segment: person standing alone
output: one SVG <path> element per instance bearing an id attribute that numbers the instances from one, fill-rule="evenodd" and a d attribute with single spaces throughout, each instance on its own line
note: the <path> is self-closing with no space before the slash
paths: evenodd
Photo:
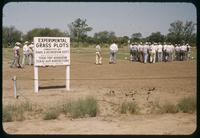
<path id="1" fill-rule="evenodd" d="M 101 65 L 102 63 L 102 58 L 101 49 L 100 45 L 97 45 L 96 48 L 96 63 L 97 65 Z"/>
<path id="2" fill-rule="evenodd" d="M 116 64 L 116 55 L 118 51 L 118 46 L 114 41 L 114 43 L 110 45 L 110 55 L 109 64 Z"/>

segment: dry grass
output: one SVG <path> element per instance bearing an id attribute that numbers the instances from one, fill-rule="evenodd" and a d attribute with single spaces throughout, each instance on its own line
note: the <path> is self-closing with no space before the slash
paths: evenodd
<path id="1" fill-rule="evenodd" d="M 179 107 L 180 111 L 181 111 L 185 113 L 192 113 L 196 111 L 196 101 L 195 97 L 186 97 L 182 98 L 179 102 L 177 106 Z"/>
<path id="2" fill-rule="evenodd" d="M 120 107 L 120 113 L 124 114 L 128 113 L 135 114 L 139 112 L 139 108 L 137 104 L 134 102 L 123 102 Z"/>
<path id="3" fill-rule="evenodd" d="M 25 120 L 25 113 L 28 112 L 32 112 L 33 110 L 33 105 L 31 103 L 27 102 L 22 102 L 22 103 L 18 105 L 14 105 L 10 104 L 3 107 L 3 122 L 19 121 L 21 121 Z"/>

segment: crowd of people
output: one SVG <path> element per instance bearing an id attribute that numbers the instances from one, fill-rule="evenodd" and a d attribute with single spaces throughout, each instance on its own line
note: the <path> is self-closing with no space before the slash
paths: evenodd
<path id="1" fill-rule="evenodd" d="M 159 43 L 155 43 L 145 42 L 146 43 L 139 42 L 141 43 L 134 42 L 136 43 L 132 43 L 129 45 L 130 55 L 130 60 L 134 62 L 148 63 L 163 62 L 170 62 L 175 60 L 178 61 L 182 61 L 189 60 L 191 57 L 191 46 L 188 44 L 183 43 L 181 46 L 181 44 L 177 44 L 173 45 L 170 43 L 168 43 L 164 42 L 163 44 Z M 109 64 L 115 64 L 116 62 L 116 55 L 118 51 L 118 47 L 116 43 L 114 43 L 110 45 L 110 55 Z M 97 65 L 101 65 L 102 63 L 102 57 L 100 45 L 97 45 L 96 48 L 96 63 Z"/>
<path id="2" fill-rule="evenodd" d="M 166 62 L 170 62 L 175 60 L 178 61 L 182 61 L 189 60 L 191 57 L 191 46 L 188 44 L 177 44 L 173 45 L 169 43 L 164 42 L 163 44 L 159 43 L 155 43 L 145 42 L 146 43 L 139 42 L 141 43 L 134 42 L 136 43 L 132 43 L 129 45 L 130 55 L 130 60 L 134 62 L 149 63 L 162 62 L 162 61 Z M 29 65 L 33 65 L 33 60 L 34 56 L 33 52 L 34 50 L 34 46 L 33 42 L 29 43 L 30 42 L 26 41 L 23 46 L 23 53 L 22 62 L 20 65 L 20 47 L 23 45 L 17 41 L 13 49 L 13 60 L 10 66 L 12 68 L 16 67 L 18 68 L 22 68 L 28 63 Z M 110 51 L 109 64 L 116 64 L 116 56 L 119 49 L 118 50 L 118 46 L 115 42 L 110 45 L 109 49 Z M 98 43 L 98 45 L 96 45 L 96 64 L 98 65 L 102 65 L 102 54 L 101 47 Z"/>
<path id="3" fill-rule="evenodd" d="M 153 43 L 147 42 L 143 44 L 141 41 L 138 45 L 138 43 L 133 43 L 129 46 L 130 50 L 130 60 L 132 61 L 136 61 L 144 63 L 150 62 L 148 63 L 162 62 L 162 61 L 166 62 L 170 62 L 175 60 L 178 61 L 183 61 L 187 60 L 191 58 L 191 47 L 189 44 L 185 44 L 183 43 L 182 45 L 178 44 L 172 45 L 174 44 L 164 42 L 163 46 L 161 43 Z"/>
<path id="4" fill-rule="evenodd" d="M 22 62 L 20 65 L 20 59 L 21 57 L 20 52 L 20 48 L 22 45 L 21 43 L 17 42 L 16 42 L 14 47 L 13 50 L 13 60 L 10 66 L 12 68 L 24 68 L 26 64 L 33 65 L 33 60 L 34 56 L 33 52 L 34 50 L 34 46 L 33 42 L 29 43 L 30 42 L 26 41 L 23 46 L 23 53 Z"/>

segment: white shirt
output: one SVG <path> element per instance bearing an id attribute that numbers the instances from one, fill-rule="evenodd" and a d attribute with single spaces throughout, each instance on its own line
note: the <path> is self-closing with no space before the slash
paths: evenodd
<path id="1" fill-rule="evenodd" d="M 97 45 L 96 48 L 96 52 L 101 52 L 101 48 L 100 45 Z"/>
<path id="2" fill-rule="evenodd" d="M 19 54 L 20 47 L 18 46 L 14 46 L 13 50 L 14 52 L 14 56 L 18 56 Z"/>
<path id="3" fill-rule="evenodd" d="M 185 45 L 181 45 L 183 46 L 180 46 L 180 50 L 183 51 L 187 52 L 185 51 L 187 51 L 187 47 Z"/>
<path id="4" fill-rule="evenodd" d="M 166 45 L 165 49 L 166 47 L 166 52 L 171 52 L 171 46 L 170 45 Z"/>
<path id="5" fill-rule="evenodd" d="M 29 46 L 28 44 L 29 52 L 32 53 L 33 53 L 34 49 L 34 44 L 30 44 Z"/>
<path id="6" fill-rule="evenodd" d="M 191 46 L 189 45 L 187 46 L 188 52 L 191 52 Z"/>
<path id="7" fill-rule="evenodd" d="M 167 49 L 167 45 L 165 45 L 167 44 L 163 45 L 163 50 L 165 51 Z"/>
<path id="8" fill-rule="evenodd" d="M 176 52 L 179 52 L 180 51 L 180 47 L 178 46 L 176 46 L 175 49 Z"/>
<path id="9" fill-rule="evenodd" d="M 118 50 L 118 46 L 114 43 L 112 45 L 111 43 L 110 50 L 110 51 L 115 52 L 119 51 Z"/>
<path id="10" fill-rule="evenodd" d="M 134 51 L 137 51 L 137 45 L 134 44 L 132 47 L 133 52 Z"/>
<path id="11" fill-rule="evenodd" d="M 144 45 L 143 48 L 143 52 L 146 53 L 147 53 L 148 49 L 149 49 L 149 45 Z"/>
<path id="12" fill-rule="evenodd" d="M 149 51 L 153 53 L 156 53 L 156 49 L 155 44 L 154 46 L 153 44 L 149 46 Z"/>
<path id="13" fill-rule="evenodd" d="M 143 45 L 138 45 L 138 51 L 141 52 L 143 51 Z"/>
<path id="14" fill-rule="evenodd" d="M 160 54 L 162 51 L 162 45 L 160 43 L 157 47 L 157 50 Z"/>
<path id="15" fill-rule="evenodd" d="M 23 48 L 23 54 L 29 54 L 29 47 L 26 45 L 24 45 Z"/>
<path id="16" fill-rule="evenodd" d="M 129 45 L 129 49 L 132 50 L 133 45 L 131 45 L 133 44 Z"/>
<path id="17" fill-rule="evenodd" d="M 175 45 L 170 45 L 171 52 L 173 53 L 175 49 L 174 46 Z"/>

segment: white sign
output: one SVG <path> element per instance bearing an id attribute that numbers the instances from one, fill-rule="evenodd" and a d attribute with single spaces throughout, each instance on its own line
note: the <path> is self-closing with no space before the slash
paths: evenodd
<path id="1" fill-rule="evenodd" d="M 34 65 L 37 66 L 55 65 L 70 65 L 70 38 L 68 37 L 34 37 Z"/>

